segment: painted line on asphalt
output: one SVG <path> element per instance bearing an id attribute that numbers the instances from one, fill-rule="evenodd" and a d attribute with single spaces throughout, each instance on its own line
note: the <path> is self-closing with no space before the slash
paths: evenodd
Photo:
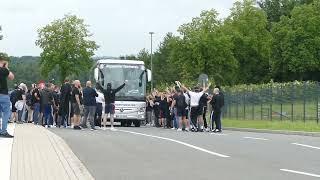
<path id="1" fill-rule="evenodd" d="M 316 177 L 320 178 L 320 175 L 315 174 L 311 173 L 304 172 L 292 170 L 286 169 L 280 169 L 280 171 L 288 172 L 296 174 L 305 175 L 307 176 Z"/>
<path id="2" fill-rule="evenodd" d="M 259 140 L 268 141 L 269 139 L 262 138 L 252 137 L 243 137 L 244 139 L 248 139 Z"/>
<path id="3" fill-rule="evenodd" d="M 144 136 L 149 137 L 160 139 L 168 141 L 177 143 L 194 149 L 210 154 L 216 156 L 224 158 L 227 158 L 231 156 L 224 155 L 219 153 L 213 152 L 203 148 L 180 141 L 164 137 L 151 135 L 141 133 L 130 131 L 122 130 L 118 130 L 118 131 L 132 134 Z"/>
<path id="4" fill-rule="evenodd" d="M 230 134 L 226 134 L 216 133 L 209 133 L 212 135 L 221 136 L 226 136 Z"/>
<path id="5" fill-rule="evenodd" d="M 316 149 L 320 150 L 320 147 L 312 146 L 304 144 L 294 143 L 291 144 L 304 147 L 313 148 L 311 149 Z"/>

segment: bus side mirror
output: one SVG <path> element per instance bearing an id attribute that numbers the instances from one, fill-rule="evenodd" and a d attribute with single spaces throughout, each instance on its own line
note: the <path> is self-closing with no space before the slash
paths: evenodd
<path id="1" fill-rule="evenodd" d="M 152 78 L 152 74 L 151 70 L 147 69 L 147 78 L 148 82 L 151 82 Z"/>
<path id="2" fill-rule="evenodd" d="M 98 80 L 99 74 L 99 70 L 100 69 L 96 68 L 94 70 L 94 78 L 96 82 L 99 82 L 99 78 Z"/>

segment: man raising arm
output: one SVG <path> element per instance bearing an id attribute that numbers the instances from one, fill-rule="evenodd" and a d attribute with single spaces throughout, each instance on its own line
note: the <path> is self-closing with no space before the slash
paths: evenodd
<path id="1" fill-rule="evenodd" d="M 7 124 L 10 117 L 10 108 L 11 104 L 10 102 L 10 98 L 8 94 L 8 90 L 7 79 L 12 80 L 14 79 L 14 75 L 13 73 L 9 71 L 8 64 L 8 62 L 2 57 L 0 57 L 0 112 L 2 115 L 2 126 L 0 130 L 0 137 L 11 138 L 13 138 L 13 136 L 8 133 L 7 130 Z"/>

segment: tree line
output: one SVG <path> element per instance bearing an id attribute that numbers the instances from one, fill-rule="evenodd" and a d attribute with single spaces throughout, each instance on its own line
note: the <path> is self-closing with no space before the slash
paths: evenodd
<path id="1" fill-rule="evenodd" d="M 192 19 L 191 22 L 181 25 L 178 29 L 178 35 L 169 32 L 164 38 L 157 51 L 153 54 L 154 76 L 155 84 L 171 83 L 178 79 L 188 82 L 195 81 L 201 73 L 208 74 L 209 78 L 217 84 L 225 85 L 266 83 L 272 80 L 276 82 L 284 82 L 298 80 L 311 80 L 320 81 L 320 0 L 264 0 L 257 2 L 253 0 L 245 0 L 235 3 L 231 10 L 231 14 L 226 19 L 219 19 L 217 11 L 213 9 L 204 11 L 199 16 Z M 142 49 L 136 57 L 128 56 L 126 57 L 141 59 L 150 67 L 150 54 L 147 49 Z"/>
<path id="2" fill-rule="evenodd" d="M 194 17 L 191 21 L 178 27 L 177 34 L 167 33 L 158 48 L 153 55 L 153 71 L 155 85 L 159 86 L 171 83 L 178 79 L 187 84 L 192 84 L 203 73 L 207 74 L 210 80 L 219 85 L 253 84 L 266 83 L 271 81 L 280 82 L 299 80 L 307 80 L 320 81 L 320 0 L 262 0 L 258 1 L 250 0 L 243 0 L 234 3 L 229 16 L 224 19 L 219 18 L 217 11 L 213 9 L 203 11 L 198 17 Z M 38 38 L 35 44 L 43 50 L 39 57 L 12 57 L 11 68 L 17 75 L 16 81 L 31 83 L 43 79 L 55 79 L 61 82 L 68 77 L 87 80 L 94 61 L 92 57 L 99 46 L 89 38 L 93 35 L 88 30 L 84 20 L 72 15 L 65 15 L 63 19 L 58 19 L 38 30 Z M 147 49 L 143 49 L 136 55 L 119 56 L 120 59 L 139 59 L 144 61 L 148 68 L 150 68 L 150 54 Z"/>

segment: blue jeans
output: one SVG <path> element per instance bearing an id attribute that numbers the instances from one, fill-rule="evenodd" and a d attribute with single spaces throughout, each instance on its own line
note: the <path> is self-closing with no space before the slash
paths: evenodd
<path id="1" fill-rule="evenodd" d="M 35 103 L 34 106 L 33 120 L 35 124 L 39 124 L 39 120 L 40 110 L 40 103 Z"/>
<path id="2" fill-rule="evenodd" d="M 8 121 L 11 115 L 10 105 L 11 107 L 10 99 L 8 95 L 0 95 L 0 114 L 2 114 L 2 125 L 0 130 L 0 134 L 4 134 L 7 133 L 7 127 Z"/>
<path id="3" fill-rule="evenodd" d="M 46 124 L 47 125 L 51 125 L 51 121 L 53 121 L 52 113 L 52 109 L 51 105 L 45 105 L 44 108 L 44 117 Z"/>

